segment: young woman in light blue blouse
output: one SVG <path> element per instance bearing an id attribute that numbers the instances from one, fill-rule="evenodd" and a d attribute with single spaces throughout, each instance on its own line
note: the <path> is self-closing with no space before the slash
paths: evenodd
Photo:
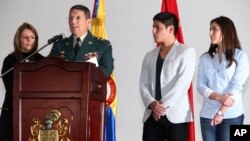
<path id="1" fill-rule="evenodd" d="M 242 98 L 242 92 L 244 85 L 249 73 L 249 68 L 248 57 L 246 53 L 241 48 L 240 44 L 234 24 L 229 18 L 222 16 L 214 19 L 210 22 L 210 36 L 211 44 L 209 50 L 200 57 L 198 72 L 197 88 L 199 93 L 203 98 L 203 104 L 201 109 L 200 116 L 201 129 L 203 141 L 230 141 L 230 125 L 238 125 L 243 124 L 244 116 L 244 112 Z"/>

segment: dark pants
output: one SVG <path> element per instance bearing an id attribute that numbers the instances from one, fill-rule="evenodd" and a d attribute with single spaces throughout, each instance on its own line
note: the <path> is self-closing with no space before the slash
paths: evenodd
<path id="1" fill-rule="evenodd" d="M 160 120 L 156 121 L 154 120 L 152 115 L 151 115 L 144 124 L 143 131 L 143 141 L 166 141 L 164 140 L 171 141 L 187 141 L 188 133 L 188 123 L 180 123 L 176 124 L 172 123 L 168 120 L 166 116 L 162 116 Z"/>
<path id="2" fill-rule="evenodd" d="M 2 111 L 0 119 L 0 141 L 13 141 L 13 124 L 12 119 L 13 115 L 13 111 L 2 110 Z"/>

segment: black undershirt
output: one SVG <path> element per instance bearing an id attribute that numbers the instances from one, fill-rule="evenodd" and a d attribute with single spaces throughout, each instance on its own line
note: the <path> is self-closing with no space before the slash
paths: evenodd
<path id="1" fill-rule="evenodd" d="M 160 78 L 163 64 L 164 60 L 164 59 L 161 58 L 160 53 L 159 54 L 157 59 L 156 68 L 156 78 L 155 93 L 155 99 L 157 100 L 161 100 L 162 96 L 161 95 L 161 83 Z"/>

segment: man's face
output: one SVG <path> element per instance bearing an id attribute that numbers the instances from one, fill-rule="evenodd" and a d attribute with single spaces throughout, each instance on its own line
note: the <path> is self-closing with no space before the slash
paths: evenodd
<path id="1" fill-rule="evenodd" d="M 154 39 L 156 43 L 162 43 L 166 41 L 170 35 L 169 26 L 167 29 L 164 24 L 159 21 L 154 21 L 153 23 L 153 27 L 152 32 Z"/>
<path id="2" fill-rule="evenodd" d="M 70 11 L 69 15 L 69 19 L 68 21 L 70 29 L 71 32 L 74 36 L 79 37 L 83 35 L 87 32 L 90 25 L 90 19 L 87 19 L 85 16 L 84 12 L 80 10 L 76 9 L 74 9 Z"/>

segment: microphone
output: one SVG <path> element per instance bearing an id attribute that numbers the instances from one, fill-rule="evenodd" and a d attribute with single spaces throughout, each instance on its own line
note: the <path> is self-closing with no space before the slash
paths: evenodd
<path id="1" fill-rule="evenodd" d="M 57 41 L 61 40 L 65 38 L 65 35 L 62 33 L 53 37 L 48 40 L 48 44 L 50 44 L 56 41 Z"/>

